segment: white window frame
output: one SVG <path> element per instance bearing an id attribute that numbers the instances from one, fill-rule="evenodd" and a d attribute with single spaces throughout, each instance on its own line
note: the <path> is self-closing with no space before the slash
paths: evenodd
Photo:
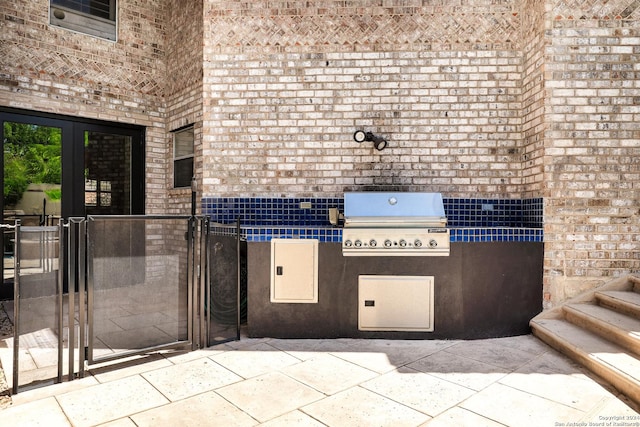
<path id="1" fill-rule="evenodd" d="M 187 126 L 173 131 L 173 188 L 183 188 L 190 187 L 192 177 L 195 172 L 194 149 L 195 142 L 194 129 L 194 125 L 189 125 Z M 185 160 L 191 160 L 191 175 L 189 178 L 188 183 L 182 181 L 178 182 L 179 175 L 178 177 L 177 171 L 178 163 L 184 163 Z"/>

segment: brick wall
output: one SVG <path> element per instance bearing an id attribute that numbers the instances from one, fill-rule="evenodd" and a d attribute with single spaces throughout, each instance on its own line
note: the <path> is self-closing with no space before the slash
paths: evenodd
<path id="1" fill-rule="evenodd" d="M 522 190 L 524 197 L 538 197 L 542 194 L 544 182 L 544 154 L 545 110 L 545 88 L 544 75 L 546 39 L 545 34 L 545 3 L 537 0 L 524 0 L 520 6 L 522 13 L 522 24 L 520 30 L 522 44 L 521 46 L 523 58 L 522 75 L 521 129 L 522 149 L 521 155 L 522 165 Z"/>
<path id="2" fill-rule="evenodd" d="M 302 2 L 206 0 L 205 4 L 204 101 L 204 191 L 212 195 L 341 195 L 343 191 L 366 188 L 441 191 L 452 197 L 481 193 L 489 197 L 519 197 L 522 189 L 520 119 L 522 57 L 519 50 L 519 15 L 514 2 L 470 1 L 424 2 L 420 0 L 389 2 L 315 0 Z M 369 143 L 357 144 L 351 137 L 357 128 L 385 137 L 390 146 L 380 153 Z"/>
<path id="3" fill-rule="evenodd" d="M 147 126 L 146 138 L 147 174 L 147 213 L 162 212 L 166 209 L 166 174 L 167 152 L 163 105 L 163 84 L 165 76 L 164 57 L 164 22 L 166 11 L 165 0 L 118 0 L 119 20 L 118 42 L 112 42 L 48 25 L 49 0 L 32 0 L 15 2 L 6 1 L 0 2 L 0 105 L 10 107 Z"/>
<path id="4" fill-rule="evenodd" d="M 167 130 L 170 132 L 188 125 L 194 125 L 195 151 L 194 167 L 199 182 L 202 168 L 202 122 L 203 34 L 203 7 L 202 0 L 170 0 L 168 4 L 167 37 L 166 61 L 167 65 L 166 86 L 166 102 Z M 191 190 L 187 188 L 173 189 L 173 141 L 172 134 L 167 134 L 167 142 L 169 163 L 165 177 L 165 185 L 169 190 L 167 213 L 188 214 L 191 210 Z"/>
<path id="5" fill-rule="evenodd" d="M 607 281 L 610 277 L 640 270 L 640 132 L 638 124 L 640 120 L 640 5 L 633 0 L 591 1 L 578 2 L 549 1 L 547 23 L 548 37 L 545 58 L 545 82 L 547 93 L 544 176 L 545 186 L 545 289 L 553 304 L 581 291 Z"/>

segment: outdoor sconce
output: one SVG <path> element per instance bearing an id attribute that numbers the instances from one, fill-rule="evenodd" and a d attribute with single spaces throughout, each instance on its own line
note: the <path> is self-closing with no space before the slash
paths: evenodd
<path id="1" fill-rule="evenodd" d="M 366 132 L 359 130 L 354 133 L 354 140 L 359 143 L 366 141 L 371 141 L 374 143 L 374 147 L 379 151 L 381 151 L 385 149 L 387 145 L 387 141 L 383 138 L 379 136 L 377 136 L 370 132 Z"/>

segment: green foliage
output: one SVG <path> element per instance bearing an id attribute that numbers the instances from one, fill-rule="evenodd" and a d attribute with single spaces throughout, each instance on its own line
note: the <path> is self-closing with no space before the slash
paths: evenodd
<path id="1" fill-rule="evenodd" d="M 49 190 L 45 190 L 44 192 L 48 197 L 50 200 L 54 201 L 61 200 L 61 189 L 53 189 Z"/>
<path id="2" fill-rule="evenodd" d="M 61 184 L 61 130 L 57 128 L 46 127 L 28 124 L 5 122 L 3 127 L 4 133 L 4 188 L 5 206 L 12 206 L 18 202 L 30 183 L 40 183 Z"/>
<path id="3" fill-rule="evenodd" d="M 18 202 L 26 189 L 29 183 L 26 173 L 26 167 L 20 159 L 13 156 L 9 156 L 5 152 L 4 179 L 4 188 L 5 206 L 13 206 Z"/>

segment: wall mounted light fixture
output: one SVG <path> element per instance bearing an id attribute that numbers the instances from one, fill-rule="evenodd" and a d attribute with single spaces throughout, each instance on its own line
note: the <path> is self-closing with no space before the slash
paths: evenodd
<path id="1" fill-rule="evenodd" d="M 355 141 L 359 143 L 366 141 L 371 141 L 374 143 L 374 147 L 379 151 L 381 151 L 385 149 L 388 143 L 383 137 L 377 136 L 370 132 L 365 132 L 361 130 L 357 130 L 353 136 Z"/>

